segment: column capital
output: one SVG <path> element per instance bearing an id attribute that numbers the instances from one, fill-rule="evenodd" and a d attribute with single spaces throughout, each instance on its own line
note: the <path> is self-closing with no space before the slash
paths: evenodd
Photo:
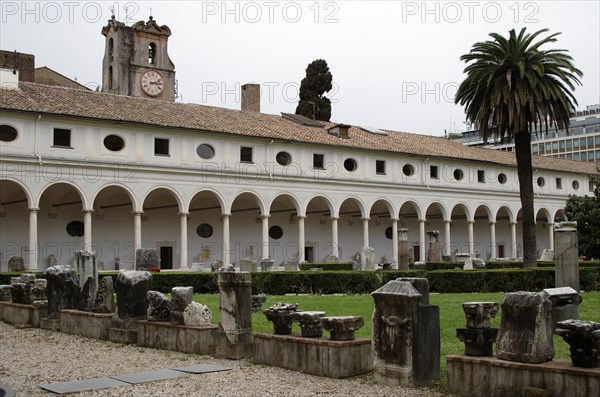
<path id="1" fill-rule="evenodd" d="M 82 209 L 82 212 L 85 213 L 90 213 L 90 214 L 94 212 L 96 210 L 92 209 Z"/>
<path id="2" fill-rule="evenodd" d="M 498 223 L 495 221 L 490 221 L 489 223 L 490 227 L 491 225 L 495 225 Z"/>
<path id="3" fill-rule="evenodd" d="M 138 216 L 139 216 L 143 215 L 144 211 L 131 211 L 133 215 Z"/>
<path id="4" fill-rule="evenodd" d="M 401 219 L 398 218 L 390 218 L 392 222 L 397 222 Z"/>
<path id="5" fill-rule="evenodd" d="M 191 214 L 188 212 L 179 212 L 178 214 L 183 217 L 187 217 Z"/>
<path id="6" fill-rule="evenodd" d="M 427 222 L 427 219 L 418 219 L 419 224 L 420 223 L 424 223 Z"/>
<path id="7" fill-rule="evenodd" d="M 330 217 L 329 219 L 333 221 L 336 221 L 340 219 L 339 217 Z"/>
<path id="8" fill-rule="evenodd" d="M 554 226 L 554 223 L 552 222 L 547 222 L 547 225 L 550 226 Z"/>
<path id="9" fill-rule="evenodd" d="M 296 215 L 296 217 L 295 215 L 296 219 L 301 219 L 303 220 L 307 218 L 307 217 L 306 215 L 302 216 Z"/>
<path id="10" fill-rule="evenodd" d="M 31 207 L 26 209 L 30 212 L 36 212 L 40 210 L 40 208 Z"/>
<path id="11" fill-rule="evenodd" d="M 466 223 L 471 225 L 475 223 L 475 221 L 470 220 L 469 219 Z"/>
<path id="12" fill-rule="evenodd" d="M 231 213 L 223 213 L 222 212 L 221 217 L 230 217 L 231 215 Z"/>
<path id="13" fill-rule="evenodd" d="M 260 215 L 261 219 L 263 219 L 264 220 L 270 218 L 270 214 L 262 214 Z"/>
<path id="14" fill-rule="evenodd" d="M 368 217 L 364 217 L 360 219 L 364 221 L 368 221 L 372 218 Z"/>
<path id="15" fill-rule="evenodd" d="M 519 223 L 517 222 L 509 222 L 509 225 L 514 226 L 515 226 Z"/>
<path id="16" fill-rule="evenodd" d="M 445 223 L 452 224 L 452 220 L 444 220 L 443 223 L 444 223 L 447 224 Z"/>

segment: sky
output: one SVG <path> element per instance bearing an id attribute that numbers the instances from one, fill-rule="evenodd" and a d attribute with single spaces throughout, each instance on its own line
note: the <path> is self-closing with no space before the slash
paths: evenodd
<path id="1" fill-rule="evenodd" d="M 91 88 L 101 85 L 105 38 L 100 34 L 114 10 L 117 19 L 130 25 L 152 15 L 159 25 L 168 25 L 172 32 L 169 42 L 169 54 L 176 67 L 179 97 L 176 101 L 240 109 L 239 86 L 251 82 L 262 85 L 261 112 L 271 114 L 294 113 L 298 100 L 298 89 L 308 64 L 316 59 L 326 59 L 333 76 L 334 90 L 326 95 L 332 100 L 332 120 L 355 125 L 441 136 L 446 132 L 459 132 L 471 128 L 465 123 L 464 108 L 454 104 L 454 93 L 463 79 L 465 63 L 459 59 L 475 42 L 488 40 L 491 31 L 507 36 L 510 30 L 525 27 L 532 32 L 547 27 L 551 33 L 562 32 L 557 42 L 544 48 L 560 48 L 568 50 L 576 66 L 583 71 L 582 85 L 575 90 L 579 110 L 600 102 L 600 1 L 363 1 L 100 1 L 74 1 L 30 2 L 1 0 L 0 49 L 35 54 L 36 67 L 46 66 Z"/>

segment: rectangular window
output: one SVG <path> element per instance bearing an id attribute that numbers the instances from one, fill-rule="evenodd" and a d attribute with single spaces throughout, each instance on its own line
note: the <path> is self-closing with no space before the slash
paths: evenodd
<path id="1" fill-rule="evenodd" d="M 433 179 L 438 179 L 438 166 L 432 165 L 430 167 L 430 178 Z"/>
<path id="2" fill-rule="evenodd" d="M 588 137 L 587 140 L 587 145 L 588 149 L 590 149 L 594 148 L 594 138 L 592 137 Z"/>
<path id="3" fill-rule="evenodd" d="M 571 151 L 572 149 L 572 139 L 571 141 L 570 139 L 566 141 L 566 149 L 567 151 Z"/>
<path id="4" fill-rule="evenodd" d="M 485 171 L 483 170 L 478 170 L 477 172 L 478 182 L 481 183 L 485 183 Z"/>
<path id="5" fill-rule="evenodd" d="M 385 175 L 386 173 L 386 162 L 383 160 L 376 160 L 376 174 L 381 175 Z"/>
<path id="6" fill-rule="evenodd" d="M 565 150 L 565 141 L 560 141 L 560 152 L 564 152 Z"/>
<path id="7" fill-rule="evenodd" d="M 553 142 L 552 145 L 552 149 L 553 153 L 557 153 L 558 151 L 558 142 Z"/>
<path id="8" fill-rule="evenodd" d="M 532 154 L 538 154 L 538 146 L 539 145 L 536 144 L 532 145 Z"/>
<path id="9" fill-rule="evenodd" d="M 154 143 L 154 154 L 156 155 L 165 156 L 169 156 L 169 139 L 161 138 L 155 138 Z"/>
<path id="10" fill-rule="evenodd" d="M 318 169 L 324 169 L 324 155 L 322 154 L 313 154 L 313 168 Z"/>
<path id="11" fill-rule="evenodd" d="M 562 189 L 562 178 L 558 178 L 557 176 L 556 181 L 556 189 Z"/>
<path id="12" fill-rule="evenodd" d="M 589 183 L 589 192 L 593 192 L 594 190 L 594 185 L 593 181 L 590 180 Z"/>
<path id="13" fill-rule="evenodd" d="M 54 128 L 53 139 L 53 146 L 56 147 L 60 147 L 71 148 L 71 130 L 67 129 Z"/>
<path id="14" fill-rule="evenodd" d="M 252 163 L 253 161 L 253 148 L 251 147 L 241 147 L 240 150 L 240 162 L 245 163 Z"/>
<path id="15" fill-rule="evenodd" d="M 595 139 L 595 144 L 597 148 L 600 148 L 600 136 L 596 136 Z"/>

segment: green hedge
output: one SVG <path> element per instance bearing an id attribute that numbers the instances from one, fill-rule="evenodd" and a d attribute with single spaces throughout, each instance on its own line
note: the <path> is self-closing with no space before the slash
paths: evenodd
<path id="1" fill-rule="evenodd" d="M 303 263 L 299 265 L 301 271 L 307 271 L 313 268 L 319 268 L 323 270 L 332 271 L 353 271 L 353 262 L 341 262 L 339 263 Z"/>

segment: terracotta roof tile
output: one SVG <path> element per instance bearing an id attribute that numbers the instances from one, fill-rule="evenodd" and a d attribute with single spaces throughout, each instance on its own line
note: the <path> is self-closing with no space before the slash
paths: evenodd
<path id="1" fill-rule="evenodd" d="M 60 115 L 101 120 L 109 120 L 171 128 L 180 128 L 193 131 L 204 131 L 221 134 L 228 134 L 307 143 L 364 150 L 482 162 L 512 166 L 517 166 L 514 153 L 488 149 L 467 147 L 448 139 L 404 132 L 384 130 L 388 135 L 373 134 L 353 125 L 349 131 L 349 139 L 341 139 L 326 132 L 337 123 L 324 123 L 324 129 L 304 126 L 280 116 L 199 105 L 178 103 L 117 95 L 52 86 L 21 82 L 18 90 L 1 89 L 0 94 L 0 109 Z M 595 163 L 583 162 L 539 156 L 533 156 L 533 168 L 591 174 L 599 173 Z"/>

